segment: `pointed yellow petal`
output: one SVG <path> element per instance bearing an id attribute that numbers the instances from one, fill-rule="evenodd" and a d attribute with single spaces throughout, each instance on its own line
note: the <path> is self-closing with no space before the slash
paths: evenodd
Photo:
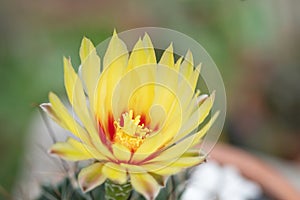
<path id="1" fill-rule="evenodd" d="M 168 162 L 172 162 L 180 157 L 191 147 L 193 141 L 193 137 L 188 138 L 180 142 L 165 150 L 156 157 L 153 159 L 149 161 L 151 162 L 163 162 L 161 161 Z"/>
<path id="2" fill-rule="evenodd" d="M 115 64 L 122 64 L 119 66 L 119 70 L 121 69 L 125 62 L 126 64 L 127 62 L 128 56 L 128 52 L 127 48 L 125 44 L 118 36 L 116 32 L 115 30 L 111 39 L 104 57 L 103 64 L 104 65 L 104 69 L 109 66 Z M 125 61 L 126 59 L 126 63 Z"/>
<path id="3" fill-rule="evenodd" d="M 102 172 L 103 164 L 98 162 L 87 167 L 83 168 L 80 172 L 78 176 L 78 180 L 79 184 L 80 187 L 83 192 L 87 192 L 92 190 L 96 187 L 102 184 L 106 179 Z"/>
<path id="4" fill-rule="evenodd" d="M 154 133 L 151 136 L 147 137 L 143 144 L 140 146 L 134 154 L 132 160 L 137 161 L 143 160 L 144 158 L 162 148 L 171 141 L 173 137 L 177 134 L 181 126 L 181 121 L 182 111 L 179 106 L 177 101 L 174 101 L 171 109 L 167 111 L 165 111 L 167 115 L 164 123 L 159 128 L 158 132 Z M 151 118 L 153 117 L 151 114 Z"/>
<path id="5" fill-rule="evenodd" d="M 156 64 L 157 60 L 156 62 L 156 57 L 154 48 L 151 40 L 148 34 L 146 32 L 145 34 L 142 41 L 143 41 L 143 46 L 144 44 L 145 51 L 148 57 L 147 59 L 148 63 L 155 64 Z"/>
<path id="6" fill-rule="evenodd" d="M 128 63 L 127 71 L 131 71 L 130 70 L 144 65 L 147 64 L 147 57 L 143 44 L 142 40 L 139 37 L 139 39 L 135 45 L 133 49 L 129 58 Z"/>
<path id="7" fill-rule="evenodd" d="M 136 191 L 140 193 L 148 200 L 153 200 L 158 195 L 160 188 L 159 184 L 157 182 L 154 177 L 147 173 L 136 173 L 132 172 L 134 173 L 130 173 L 130 177 L 131 183 L 133 187 Z"/>
<path id="8" fill-rule="evenodd" d="M 179 71 L 183 58 L 184 57 L 180 57 L 176 62 L 174 67 L 176 71 Z"/>
<path id="9" fill-rule="evenodd" d="M 59 142 L 53 145 L 49 151 L 52 154 L 58 155 L 60 157 L 64 158 L 64 159 L 73 161 L 86 160 L 94 158 L 93 156 L 86 148 L 83 144 L 72 138 L 68 138 L 66 142 Z"/>
<path id="10" fill-rule="evenodd" d="M 185 154 L 190 148 L 195 146 L 205 135 L 218 116 L 219 112 L 217 112 L 202 129 L 193 135 L 190 136 L 179 142 L 167 149 L 163 151 L 157 156 L 149 161 L 151 163 L 157 163 L 162 162 L 168 164 L 172 163 L 178 159 L 178 158 L 183 156 L 187 156 L 187 154 Z M 179 167 L 174 165 L 173 165 L 175 167 Z"/>
<path id="11" fill-rule="evenodd" d="M 183 62 L 180 69 L 180 71 L 185 77 L 187 81 L 191 75 L 193 71 L 193 67 L 194 65 L 193 60 L 193 56 L 190 50 L 188 50 Z"/>
<path id="12" fill-rule="evenodd" d="M 200 74 L 201 68 L 201 62 L 195 69 L 192 73 L 189 79 L 190 83 L 192 88 L 195 89 L 196 87 L 197 82 Z"/>
<path id="13" fill-rule="evenodd" d="M 104 132 L 108 134 L 109 130 L 107 125 L 108 123 L 108 116 L 112 114 L 112 97 L 114 90 L 122 75 L 127 65 L 128 59 L 128 51 L 126 46 L 122 40 L 117 36 L 116 32 L 114 32 L 109 44 L 103 60 L 104 70 L 101 75 L 98 81 L 95 96 L 95 108 L 96 116 L 103 126 Z"/>
<path id="14" fill-rule="evenodd" d="M 202 163 L 205 159 L 205 157 L 201 157 L 197 156 L 199 157 L 182 157 L 180 158 L 170 165 L 170 167 L 178 167 L 184 169 L 182 168 L 187 168 L 198 165 L 198 164 Z"/>
<path id="15" fill-rule="evenodd" d="M 172 141 L 173 142 L 179 141 L 181 139 L 198 127 L 206 118 L 208 115 L 213 105 L 214 100 L 215 96 L 215 92 L 214 92 L 210 95 L 211 96 L 205 99 L 205 100 L 196 111 L 192 114 L 187 122 L 183 124 L 180 131 Z"/>
<path id="16" fill-rule="evenodd" d="M 88 135 L 87 133 L 76 121 L 69 113 L 68 111 L 57 96 L 54 93 L 50 92 L 49 95 L 49 99 L 51 107 L 47 107 L 49 115 L 56 121 L 64 128 L 75 134 L 73 135 L 80 139 L 85 143 L 90 145 L 90 140 Z M 46 109 L 45 105 L 44 108 Z"/>
<path id="17" fill-rule="evenodd" d="M 165 187 L 167 182 L 168 176 L 164 176 L 157 174 L 149 172 L 149 173 L 156 181 L 160 186 Z"/>
<path id="18" fill-rule="evenodd" d="M 64 120 L 60 119 L 60 117 L 56 115 L 56 114 L 51 105 L 51 103 L 42 103 L 41 105 L 40 103 L 40 108 L 51 117 L 52 121 L 53 120 L 59 125 L 63 128 L 67 130 L 69 130 L 69 128 L 67 124 L 66 124 Z"/>
<path id="19" fill-rule="evenodd" d="M 80 49 L 80 53 L 81 65 L 80 70 L 84 85 L 87 91 L 88 97 L 89 97 L 90 107 L 93 108 L 94 104 L 94 93 L 100 73 L 100 58 L 97 54 L 96 49 L 91 41 L 85 37 L 84 37 L 82 41 Z"/>
<path id="20" fill-rule="evenodd" d="M 73 99 L 74 95 L 73 94 L 75 83 L 76 82 L 78 78 L 76 72 L 75 72 L 70 60 L 71 59 L 63 58 L 64 68 L 64 81 L 65 87 L 70 104 L 73 105 Z"/>
<path id="21" fill-rule="evenodd" d="M 70 104 L 72 105 L 76 113 L 83 124 L 92 138 L 92 141 L 97 142 L 99 143 L 99 138 L 95 127 L 96 127 L 94 119 L 94 117 L 91 117 L 90 112 L 88 109 L 86 99 L 81 81 L 75 72 L 69 59 L 64 58 L 64 78 L 66 91 L 69 99 Z"/>
<path id="22" fill-rule="evenodd" d="M 153 162 L 155 163 L 151 163 L 143 164 L 142 166 L 144 169 L 150 173 L 154 173 L 159 175 L 162 176 L 169 176 L 177 173 L 181 171 L 183 168 L 178 167 L 170 166 L 171 164 L 170 163 L 160 162 Z"/>
<path id="23" fill-rule="evenodd" d="M 184 154 L 184 155 L 171 162 L 167 161 L 157 162 L 152 162 L 145 164 L 142 165 L 143 168 L 149 172 L 150 172 L 163 176 L 167 176 L 175 174 L 183 170 L 183 169 L 191 167 L 199 164 L 203 162 L 204 162 L 205 158 L 204 156 L 199 156 L 199 154 L 193 154 L 193 156 L 186 156 L 186 154 Z"/>
<path id="24" fill-rule="evenodd" d="M 102 171 L 105 176 L 109 179 L 118 184 L 123 184 L 127 182 L 127 173 L 125 169 L 125 168 L 120 165 L 111 162 L 104 164 Z"/>
<path id="25" fill-rule="evenodd" d="M 106 145 L 104 145 L 100 139 L 97 129 L 95 120 L 93 116 L 91 114 L 87 106 L 86 98 L 84 94 L 81 82 L 78 78 L 74 86 L 74 90 L 73 95 L 74 95 L 73 100 L 73 107 L 76 113 L 80 119 L 90 136 L 91 140 L 93 144 L 99 151 L 100 152 L 107 157 L 113 158 L 113 156 Z"/>
<path id="26" fill-rule="evenodd" d="M 154 86 L 155 81 L 156 65 L 154 64 L 149 64 L 142 67 L 138 67 L 133 69 L 124 75 L 120 81 L 115 89 L 114 94 L 112 101 L 112 106 L 114 109 L 114 114 L 118 119 L 124 111 L 128 111 L 128 109 L 132 109 L 136 115 L 141 115 L 143 123 L 150 122 L 149 110 L 153 104 L 155 85 Z"/>
<path id="27" fill-rule="evenodd" d="M 165 50 L 159 62 L 159 64 L 166 66 L 168 66 L 172 68 L 174 67 L 174 62 L 173 47 L 172 42 L 169 47 Z"/>
<path id="28" fill-rule="evenodd" d="M 165 186 L 166 182 L 168 177 L 167 176 L 163 176 L 153 173 L 147 171 L 143 166 L 135 165 L 126 164 L 122 164 L 122 166 L 124 166 L 128 171 L 128 173 L 132 175 L 133 174 L 148 174 L 152 176 L 160 186 Z"/>
<path id="29" fill-rule="evenodd" d="M 201 130 L 197 132 L 194 139 L 192 144 L 191 145 L 191 146 L 195 146 L 196 144 L 200 142 L 210 128 L 213 124 L 219 115 L 219 111 L 217 112 L 216 112 L 210 120 Z"/>

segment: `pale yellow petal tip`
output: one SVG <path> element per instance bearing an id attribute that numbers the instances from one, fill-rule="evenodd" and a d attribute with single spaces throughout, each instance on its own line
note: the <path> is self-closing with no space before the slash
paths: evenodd
<path id="1" fill-rule="evenodd" d="M 200 63 L 196 66 L 195 71 L 199 72 L 197 73 L 200 74 L 202 67 L 202 63 Z"/>
<path id="2" fill-rule="evenodd" d="M 143 43 L 141 37 L 139 37 L 139 38 L 135 45 L 133 49 L 135 50 L 139 50 L 139 49 L 143 48 Z"/>
<path id="3" fill-rule="evenodd" d="M 102 166 L 104 166 L 100 163 L 95 163 L 91 165 L 82 169 L 79 173 L 78 178 L 78 183 L 81 190 L 85 193 L 86 193 L 92 190 L 103 183 L 106 179 L 102 172 Z"/>
<path id="4" fill-rule="evenodd" d="M 118 37 L 118 35 L 116 29 L 117 28 L 114 28 L 113 35 L 113 37 Z"/>
<path id="5" fill-rule="evenodd" d="M 54 92 L 50 91 L 48 95 L 49 100 L 52 101 L 50 100 L 57 97 L 57 96 Z"/>
<path id="6" fill-rule="evenodd" d="M 63 57 L 63 61 L 64 65 L 68 63 L 70 60 L 71 59 L 64 56 Z"/>
<path id="7" fill-rule="evenodd" d="M 68 58 L 64 56 L 63 59 L 64 70 L 67 70 L 69 68 L 73 68 L 71 63 L 71 59 L 69 56 Z"/>
<path id="8" fill-rule="evenodd" d="M 171 42 L 167 49 L 165 51 L 172 53 L 173 53 L 173 42 Z"/>
<path id="9" fill-rule="evenodd" d="M 143 38 L 144 41 L 149 40 L 151 40 L 150 37 L 147 32 L 145 32 Z"/>
<path id="10" fill-rule="evenodd" d="M 118 34 L 116 30 L 117 29 L 114 29 L 111 39 L 111 41 L 115 39 L 119 39 Z"/>
<path id="11" fill-rule="evenodd" d="M 145 47 L 153 47 L 152 41 L 150 37 L 146 31 L 145 33 L 142 40 L 143 40 L 144 44 L 145 45 L 147 46 Z"/>
<path id="12" fill-rule="evenodd" d="M 185 57 L 186 58 L 192 57 L 192 53 L 190 49 L 188 49 L 186 54 Z"/>
<path id="13" fill-rule="evenodd" d="M 137 43 L 141 43 L 142 45 L 142 40 L 140 36 Z"/>
<path id="14" fill-rule="evenodd" d="M 90 40 L 85 36 L 83 36 L 82 40 L 82 44 L 85 40 L 86 41 Z"/>
<path id="15" fill-rule="evenodd" d="M 185 56 L 185 60 L 192 64 L 193 64 L 193 55 L 190 49 L 188 49 L 186 55 Z"/>
<path id="16" fill-rule="evenodd" d="M 177 59 L 176 64 L 177 67 L 178 65 L 178 69 L 179 68 L 183 60 L 183 59 L 182 55 L 181 57 Z"/>
<path id="17" fill-rule="evenodd" d="M 88 37 L 84 36 L 83 37 L 81 43 L 81 47 L 85 45 L 91 44 L 90 45 L 94 46 L 90 39 Z"/>

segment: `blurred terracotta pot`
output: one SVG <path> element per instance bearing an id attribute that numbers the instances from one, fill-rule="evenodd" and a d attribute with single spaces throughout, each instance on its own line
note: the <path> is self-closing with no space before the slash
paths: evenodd
<path id="1" fill-rule="evenodd" d="M 275 199 L 282 200 L 300 200 L 300 192 L 284 177 L 276 170 L 271 166 L 267 164 L 261 160 L 250 154 L 242 150 L 228 145 L 222 144 L 217 144 L 212 151 L 209 156 L 214 159 L 221 164 L 227 164 L 232 165 L 238 168 L 242 174 L 242 175 L 255 182 L 261 185 L 264 192 L 271 197 Z"/>

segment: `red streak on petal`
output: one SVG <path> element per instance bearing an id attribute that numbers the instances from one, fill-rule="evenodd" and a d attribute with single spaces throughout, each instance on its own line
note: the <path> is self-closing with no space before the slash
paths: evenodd
<path id="1" fill-rule="evenodd" d="M 153 131 L 154 132 L 158 131 L 160 126 L 159 125 L 158 123 L 154 128 Z"/>
<path id="2" fill-rule="evenodd" d="M 108 134 L 110 141 L 113 141 L 116 131 L 116 126 L 115 128 L 114 121 L 115 121 L 113 116 L 112 113 L 109 113 L 108 116 L 107 124 L 107 128 Z"/>
<path id="3" fill-rule="evenodd" d="M 102 143 L 107 145 L 107 139 L 103 128 L 99 120 L 98 122 L 98 130 L 99 138 L 101 139 Z"/>
<path id="4" fill-rule="evenodd" d="M 140 165 L 146 163 L 150 161 L 156 157 L 162 152 L 158 151 L 156 152 L 155 152 L 150 155 L 144 159 L 140 161 L 136 162 L 131 162 L 131 164 L 133 164 Z"/>
<path id="5" fill-rule="evenodd" d="M 139 125 L 140 125 L 144 124 L 146 127 L 146 119 L 147 121 L 146 116 L 145 114 L 142 114 L 140 118 L 140 122 Z"/>
<path id="6" fill-rule="evenodd" d="M 120 122 L 119 123 L 122 128 L 124 126 L 124 122 L 123 113 L 120 118 Z"/>

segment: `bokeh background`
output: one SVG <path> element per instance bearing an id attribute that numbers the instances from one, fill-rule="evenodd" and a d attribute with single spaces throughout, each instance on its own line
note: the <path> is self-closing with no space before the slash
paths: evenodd
<path id="1" fill-rule="evenodd" d="M 38 1 L 30 0 L 19 1 L 15 0 L 0 1 L 0 165 L 0 193 L 4 191 L 10 193 L 20 172 L 21 165 L 24 154 L 24 142 L 30 133 L 28 128 L 32 118 L 38 114 L 36 105 L 47 101 L 48 91 L 52 90 L 64 95 L 62 56 L 71 56 L 75 67 L 79 65 L 78 49 L 83 36 L 87 36 L 96 44 L 110 36 L 115 27 L 119 32 L 133 28 L 147 26 L 158 26 L 172 29 L 185 33 L 203 45 L 216 63 L 223 77 L 227 92 L 228 108 L 227 120 L 221 140 L 276 160 L 283 163 L 287 166 L 298 166 L 300 171 L 300 14 L 300 1 L 292 0 L 166 0 L 130 0 L 126 1 L 102 0 L 53 0 L 49 1 L 45 0 Z"/>

